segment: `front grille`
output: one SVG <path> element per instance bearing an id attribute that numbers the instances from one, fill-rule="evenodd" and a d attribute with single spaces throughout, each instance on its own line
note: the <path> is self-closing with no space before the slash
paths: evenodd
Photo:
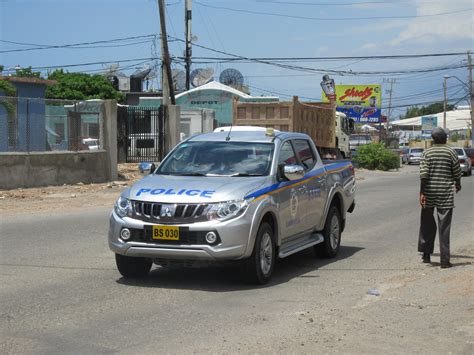
<path id="1" fill-rule="evenodd" d="M 149 222 L 159 221 L 164 223 L 173 224 L 193 223 L 202 221 L 206 221 L 206 210 L 209 205 L 205 204 L 173 204 L 155 203 L 139 201 L 132 201 L 133 213 L 133 218 Z"/>

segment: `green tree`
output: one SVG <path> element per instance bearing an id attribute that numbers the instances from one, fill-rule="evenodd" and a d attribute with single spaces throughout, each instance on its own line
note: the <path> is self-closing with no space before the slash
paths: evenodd
<path id="1" fill-rule="evenodd" d="M 454 133 L 450 135 L 450 140 L 453 142 L 457 142 L 459 140 L 460 136 L 457 132 L 454 132 Z"/>
<path id="2" fill-rule="evenodd" d="M 400 160 L 399 156 L 395 154 L 384 146 L 382 143 L 372 143 L 360 146 L 357 150 L 357 154 L 354 160 L 358 165 L 360 167 L 372 170 L 381 170 L 386 171 L 390 169 L 395 169 L 399 167 Z"/>
<path id="3" fill-rule="evenodd" d="M 41 78 L 41 73 L 39 72 L 34 72 L 32 71 L 32 67 L 31 66 L 27 68 L 16 69 L 16 71 L 12 76 L 20 77 L 37 78 Z"/>
<path id="4" fill-rule="evenodd" d="M 401 117 L 401 119 L 405 119 L 408 118 L 421 116 L 434 114 L 438 113 L 443 112 L 443 102 L 436 102 L 438 103 L 434 103 L 427 106 L 422 106 L 420 107 L 416 106 L 408 107 L 404 116 Z M 447 104 L 447 111 L 454 109 L 455 105 Z"/>
<path id="5" fill-rule="evenodd" d="M 119 102 L 123 102 L 124 96 L 121 92 L 117 91 L 107 79 L 101 75 L 92 75 L 84 73 L 73 73 L 65 72 L 62 68 L 49 74 L 48 79 L 57 81 L 57 84 L 49 86 L 46 91 L 46 98 L 57 99 L 79 100 L 94 99 L 114 99 Z"/>

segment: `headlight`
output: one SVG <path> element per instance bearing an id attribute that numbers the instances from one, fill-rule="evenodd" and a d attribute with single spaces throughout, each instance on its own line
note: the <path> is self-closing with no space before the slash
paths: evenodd
<path id="1" fill-rule="evenodd" d="M 212 204 L 209 207 L 207 211 L 207 216 L 208 220 L 218 220 L 223 221 L 240 216 L 245 212 L 249 204 L 247 200 L 240 200 L 238 201 L 230 201 Z"/>
<path id="2" fill-rule="evenodd" d="M 122 218 L 126 216 L 131 216 L 132 212 L 132 206 L 130 200 L 127 199 L 121 196 L 120 196 L 116 203 L 115 204 L 114 209 L 116 214 Z"/>

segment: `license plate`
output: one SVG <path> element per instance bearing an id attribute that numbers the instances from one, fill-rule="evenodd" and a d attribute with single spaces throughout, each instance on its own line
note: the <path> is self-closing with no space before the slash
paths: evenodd
<path id="1" fill-rule="evenodd" d="M 179 232 L 179 227 L 173 226 L 152 225 L 152 239 L 155 240 L 170 240 L 177 241 L 179 240 L 180 230 Z"/>

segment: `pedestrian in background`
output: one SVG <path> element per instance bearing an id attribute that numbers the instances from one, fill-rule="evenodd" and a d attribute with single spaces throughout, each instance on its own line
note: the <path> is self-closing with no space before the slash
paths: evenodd
<path id="1" fill-rule="evenodd" d="M 452 217 L 454 205 L 454 191 L 458 192 L 462 189 L 460 181 L 462 174 L 457 154 L 451 147 L 446 144 L 447 140 L 446 132 L 442 129 L 438 127 L 432 131 L 432 136 L 434 143 L 432 147 L 424 151 L 420 164 L 420 203 L 422 208 L 419 235 L 418 251 L 423 253 L 422 260 L 425 263 L 431 263 L 430 255 L 434 252 L 434 243 L 437 231 L 437 227 L 434 215 L 434 209 L 436 208 L 438 222 L 440 253 L 440 262 L 441 268 L 448 268 L 452 266 L 450 262 L 450 233 Z"/>

